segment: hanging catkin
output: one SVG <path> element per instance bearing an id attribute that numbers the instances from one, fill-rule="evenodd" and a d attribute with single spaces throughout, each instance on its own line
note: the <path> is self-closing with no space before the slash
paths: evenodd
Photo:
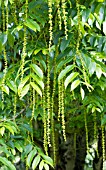
<path id="1" fill-rule="evenodd" d="M 53 148 L 54 162 L 54 167 L 56 164 L 56 151 L 55 136 L 55 132 L 54 117 L 54 107 L 55 103 L 54 102 L 55 98 L 56 84 L 56 76 L 57 78 L 56 71 L 56 60 L 58 53 L 58 47 L 56 47 L 54 59 L 54 63 L 53 61 L 54 65 L 54 75 L 53 84 L 53 88 L 51 102 L 51 122 L 52 136 L 52 142 Z"/>
<path id="2" fill-rule="evenodd" d="M 56 1 L 57 13 L 58 17 L 59 29 L 60 31 L 62 28 L 62 22 L 61 13 L 60 4 L 60 0 L 58 0 Z"/>
<path id="3" fill-rule="evenodd" d="M 62 6 L 63 18 L 65 30 L 65 37 L 67 41 L 68 35 L 67 22 L 67 18 L 66 5 L 66 0 L 62 0 Z"/>
<path id="4" fill-rule="evenodd" d="M 50 66 L 49 55 L 47 55 L 47 96 L 46 94 L 47 98 L 47 131 L 48 143 L 49 147 L 51 147 L 50 138 Z"/>
<path id="5" fill-rule="evenodd" d="M 60 117 L 62 108 L 61 104 L 62 98 L 61 100 L 62 94 L 61 96 L 62 90 L 61 81 L 59 79 L 58 84 L 58 121 L 60 121 Z"/>
<path id="6" fill-rule="evenodd" d="M 53 26 L 52 17 L 53 19 L 52 12 L 52 0 L 48 0 L 48 8 L 49 22 L 49 50 L 50 52 L 51 43 L 52 45 L 53 33 Z"/>
<path id="7" fill-rule="evenodd" d="M 106 158 L 105 147 L 105 129 L 104 125 L 101 126 L 102 134 L 102 150 L 103 164 L 103 170 L 104 170 L 104 163 L 106 159 L 105 156 Z M 102 121 L 102 115 L 101 117 L 101 123 Z"/>
<path id="8" fill-rule="evenodd" d="M 2 3 L 2 13 L 3 27 L 3 34 L 6 30 L 6 34 L 8 34 L 8 5 L 7 3 L 6 10 L 6 16 L 5 14 L 4 1 Z M 6 48 L 4 45 L 3 49 L 4 61 L 4 73 L 2 83 L 2 100 L 4 103 L 4 95 L 3 88 L 4 90 L 6 76 L 7 70 L 7 57 Z"/>
<path id="9" fill-rule="evenodd" d="M 65 125 L 65 119 L 64 106 L 64 83 L 62 79 L 62 85 L 61 98 L 61 113 L 62 123 L 63 137 L 66 142 L 66 138 Z"/>
<path id="10" fill-rule="evenodd" d="M 27 37 L 27 31 L 26 33 L 27 29 L 26 31 L 26 26 L 24 23 L 24 39 L 23 46 L 22 55 L 21 68 L 21 81 L 22 81 L 24 73 L 24 67 L 25 63 L 26 51 Z M 25 21 L 27 19 L 28 7 L 28 0 L 26 0 L 25 7 Z"/>
<path id="11" fill-rule="evenodd" d="M 14 20 L 14 22 L 17 26 L 18 24 L 16 13 L 16 4 L 15 0 L 13 0 L 12 5 L 12 13 Z"/>
<path id="12" fill-rule="evenodd" d="M 16 115 L 16 110 L 17 98 L 16 93 L 14 96 L 14 105 L 13 103 L 14 108 L 13 113 L 14 111 L 14 118 Z"/>
<path id="13" fill-rule="evenodd" d="M 43 92 L 42 104 L 43 106 L 43 119 L 44 133 L 44 138 L 43 142 L 44 148 L 46 155 L 48 155 L 48 151 L 47 140 L 47 122 L 46 109 L 46 102 L 45 91 L 44 93 L 45 89 Z"/>

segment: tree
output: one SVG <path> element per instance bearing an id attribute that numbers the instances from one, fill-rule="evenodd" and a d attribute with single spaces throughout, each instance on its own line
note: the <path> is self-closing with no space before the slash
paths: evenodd
<path id="1" fill-rule="evenodd" d="M 105 110 L 106 106 L 105 101 L 106 85 L 106 68 L 105 64 L 106 46 L 106 16 L 105 12 L 106 2 L 98 0 L 91 1 L 91 0 L 84 1 L 76 0 L 77 1 L 69 0 L 67 1 L 63 0 L 59 1 L 53 0 L 29 0 L 0 0 L 0 59 L 0 97 L 1 95 L 0 108 L 1 112 L 0 119 L 0 157 L 1 169 L 8 169 L 15 170 L 19 161 L 23 162 L 22 165 L 25 170 L 30 168 L 35 169 L 45 169 L 54 168 L 78 170 L 84 169 L 85 160 L 86 154 L 90 155 L 90 147 L 92 143 L 96 143 L 95 152 L 97 156 L 95 156 L 93 166 L 94 169 L 100 169 L 100 165 L 105 170 L 105 127 L 106 121 Z"/>

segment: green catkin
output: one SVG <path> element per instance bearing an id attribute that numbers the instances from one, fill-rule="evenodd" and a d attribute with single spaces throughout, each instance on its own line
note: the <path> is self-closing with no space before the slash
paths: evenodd
<path id="1" fill-rule="evenodd" d="M 56 1 L 57 12 L 58 18 L 59 22 L 58 20 L 59 26 L 59 30 L 63 29 L 62 28 L 62 20 L 61 15 L 60 4 L 60 0 Z"/>
<path id="2" fill-rule="evenodd" d="M 33 89 L 32 100 L 32 114 L 30 122 L 30 124 L 33 130 L 33 122 L 32 122 L 34 118 L 35 106 L 35 89 Z M 31 133 L 31 138 L 33 143 L 33 133 Z"/>
<path id="3" fill-rule="evenodd" d="M 8 16 L 8 4 L 6 7 L 6 32 L 8 35 L 8 19 L 9 21 Z"/>
<path id="4" fill-rule="evenodd" d="M 32 114 L 31 121 L 32 121 L 34 117 L 35 107 L 35 89 L 33 89 L 33 93 L 32 106 Z"/>
<path id="5" fill-rule="evenodd" d="M 16 4 L 15 0 L 13 0 L 12 7 L 12 13 L 14 20 L 15 24 L 18 25 L 18 23 L 16 13 Z"/>
<path id="6" fill-rule="evenodd" d="M 47 98 L 47 133 L 48 143 L 49 147 L 51 147 L 50 138 L 50 63 L 49 58 L 50 60 L 49 55 L 47 55 L 47 96 L 46 94 Z"/>
<path id="7" fill-rule="evenodd" d="M 103 163 L 103 170 L 106 170 L 104 168 L 104 164 L 106 155 L 105 150 L 105 131 L 104 133 L 105 128 L 102 124 L 101 128 L 102 132 L 102 151 Z M 101 115 L 101 119 L 102 121 L 102 117 Z"/>
<path id="8" fill-rule="evenodd" d="M 62 0 L 62 7 L 63 17 L 65 29 L 65 37 L 67 41 L 68 35 L 67 22 L 67 18 L 66 5 L 66 0 Z"/>
<path id="9" fill-rule="evenodd" d="M 25 63 L 26 51 L 27 37 L 27 32 L 26 34 L 27 29 L 25 24 L 24 27 L 24 40 L 23 45 L 22 56 L 22 60 L 21 65 L 22 63 L 21 68 L 21 81 L 22 81 L 24 73 L 24 67 Z M 27 12 L 28 14 L 28 0 L 26 0 L 25 7 L 25 21 L 27 18 L 27 14 L 28 16 Z"/>
<path id="10" fill-rule="evenodd" d="M 54 119 L 54 114 L 53 116 L 54 112 L 54 100 L 56 88 L 56 58 L 58 54 L 58 47 L 56 47 L 56 53 L 54 57 L 54 74 L 53 85 L 53 89 L 51 101 L 51 122 L 52 136 L 52 141 L 53 149 L 54 163 L 54 167 L 56 164 L 56 149 L 55 138 L 55 134 Z"/>
<path id="11" fill-rule="evenodd" d="M 3 32 L 5 32 L 5 18 L 4 5 L 4 0 L 2 3 L 2 15 L 3 27 Z"/>
<path id="12" fill-rule="evenodd" d="M 87 153 L 89 151 L 88 138 L 88 131 L 87 120 L 87 116 L 86 112 L 84 112 L 84 116 L 85 126 L 86 138 L 86 145 Z"/>
<path id="13" fill-rule="evenodd" d="M 13 103 L 14 108 L 13 113 L 14 111 L 14 118 L 16 115 L 16 110 L 17 98 L 16 93 L 14 96 L 14 105 Z"/>
<path id="14" fill-rule="evenodd" d="M 4 102 L 4 95 L 3 88 L 4 90 L 6 76 L 7 70 L 7 56 L 5 47 L 4 45 L 3 51 L 4 59 L 4 63 L 5 67 L 4 68 L 4 73 L 2 83 L 2 102 Z M 8 33 L 8 5 L 6 8 L 6 16 L 5 14 L 4 10 L 5 12 L 4 5 L 4 1 L 2 4 L 2 13 L 3 27 L 3 32 L 7 31 L 5 32 Z"/>
<path id="15" fill-rule="evenodd" d="M 61 81 L 58 81 L 58 107 L 59 105 L 58 112 L 58 121 L 60 121 L 61 109 L 61 88 L 62 90 L 61 85 Z"/>
<path id="16" fill-rule="evenodd" d="M 78 35 L 76 49 L 76 53 L 79 57 L 82 65 L 83 74 L 85 83 L 89 91 L 91 91 L 88 85 L 86 72 L 83 59 L 79 49 L 81 38 L 81 34 L 80 25 L 81 21 L 80 14 L 79 4 L 79 0 L 76 0 L 77 16 L 78 18 Z"/>
<path id="17" fill-rule="evenodd" d="M 62 85 L 61 98 L 61 110 L 62 108 L 61 113 L 62 123 L 63 137 L 66 142 L 66 137 L 65 126 L 65 122 L 64 109 L 64 83 L 62 79 Z"/>
<path id="18" fill-rule="evenodd" d="M 48 13 L 49 17 L 49 37 L 50 35 L 49 40 L 49 50 L 50 52 L 50 48 L 52 44 L 53 34 L 53 26 L 52 17 L 53 19 L 52 12 L 52 0 L 48 0 L 48 11 L 49 15 Z"/>
<path id="19" fill-rule="evenodd" d="M 47 126 L 46 113 L 46 100 L 44 90 L 43 92 L 42 104 L 43 106 L 43 119 L 44 133 L 44 138 L 43 142 L 44 148 L 46 155 L 48 155 L 48 151 L 47 142 Z"/>

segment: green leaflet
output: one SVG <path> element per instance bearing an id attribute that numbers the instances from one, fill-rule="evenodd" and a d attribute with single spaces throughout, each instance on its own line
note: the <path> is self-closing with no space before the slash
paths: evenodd
<path id="1" fill-rule="evenodd" d="M 58 81 L 59 81 L 64 78 L 69 71 L 71 71 L 74 67 L 74 65 L 68 65 L 70 66 L 66 66 L 66 68 L 60 72 L 60 73 L 58 77 Z"/>
<path id="2" fill-rule="evenodd" d="M 79 75 L 79 73 L 78 72 L 74 72 L 70 74 L 66 79 L 64 83 L 65 87 L 65 89 L 66 89 L 69 83 Z"/>
<path id="3" fill-rule="evenodd" d="M 4 85 L 2 89 L 5 93 L 9 95 L 9 90 L 8 86 Z"/>
<path id="4" fill-rule="evenodd" d="M 33 79 L 39 84 L 42 89 L 44 89 L 44 84 L 42 80 L 36 75 L 33 73 L 30 74 Z"/>
<path id="5" fill-rule="evenodd" d="M 80 80 L 78 79 L 74 81 L 71 85 L 71 91 L 72 91 L 80 84 Z"/>
<path id="6" fill-rule="evenodd" d="M 24 86 L 21 91 L 20 95 L 20 99 L 21 99 L 27 94 L 29 90 L 30 84 L 28 84 Z"/>
<path id="7" fill-rule="evenodd" d="M 49 170 L 49 166 L 46 164 L 44 164 L 44 166 L 45 170 Z"/>
<path id="8" fill-rule="evenodd" d="M 40 158 L 41 158 L 38 154 L 33 161 L 32 165 L 32 169 L 35 170 L 35 169 L 39 163 L 40 162 Z"/>
<path id="9" fill-rule="evenodd" d="M 17 133 L 17 131 L 15 127 L 10 125 L 10 124 L 7 123 L 3 125 L 5 126 L 3 127 L 7 128 L 14 136 L 14 133 Z"/>
<path id="10" fill-rule="evenodd" d="M 65 64 L 69 63 L 74 57 L 75 56 L 71 56 L 71 57 L 66 58 L 68 59 L 63 60 L 57 65 L 56 72 L 59 72 Z"/>
<path id="11" fill-rule="evenodd" d="M 15 141 L 15 146 L 17 149 L 18 150 L 21 152 L 23 152 L 23 149 L 18 141 L 16 143 Z"/>
<path id="12" fill-rule="evenodd" d="M 42 160 L 39 165 L 39 170 L 42 170 L 44 165 L 44 161 Z"/>
<path id="13" fill-rule="evenodd" d="M 35 60 L 39 61 L 42 65 L 45 71 L 46 71 L 46 64 L 44 60 L 42 59 L 44 58 L 39 58 L 39 56 L 36 56 Z"/>
<path id="14" fill-rule="evenodd" d="M 73 35 L 74 34 L 69 34 L 68 37 L 67 41 L 64 37 L 61 43 L 60 48 L 61 52 L 63 52 L 68 46 Z"/>
<path id="15" fill-rule="evenodd" d="M 5 131 L 5 127 L 1 127 L 0 129 L 0 133 L 3 137 Z"/>
<path id="16" fill-rule="evenodd" d="M 82 87 L 81 86 L 80 90 L 82 101 L 84 99 L 85 93 Z"/>
<path id="17" fill-rule="evenodd" d="M 8 42 L 11 47 L 15 46 L 14 45 L 14 36 L 10 33 L 8 33 Z"/>
<path id="18" fill-rule="evenodd" d="M 29 79 L 31 77 L 29 76 L 25 76 L 27 77 L 23 78 L 22 83 L 21 81 L 18 87 L 18 94 L 19 96 L 23 87 Z"/>
<path id="19" fill-rule="evenodd" d="M 43 157 L 44 161 L 45 162 L 51 166 L 53 167 L 53 161 L 50 157 L 45 155 L 42 153 L 39 154 Z"/>
<path id="20" fill-rule="evenodd" d="M 41 69 L 40 70 L 40 66 L 39 68 L 36 64 L 32 64 L 30 65 L 33 70 L 39 77 L 39 78 L 43 79 L 43 73 Z"/>
<path id="21" fill-rule="evenodd" d="M 31 29 L 36 32 L 37 31 L 35 30 L 40 31 L 40 27 L 38 23 L 36 21 L 32 21 L 34 20 L 28 18 L 25 23 L 25 25 Z"/>
<path id="22" fill-rule="evenodd" d="M 5 165 L 11 170 L 16 170 L 15 166 L 10 162 L 7 158 L 3 157 L 0 156 L 0 162 L 1 162 Z"/>
<path id="23" fill-rule="evenodd" d="M 22 158 L 24 161 L 25 156 L 26 157 L 29 152 L 31 152 L 32 149 L 32 145 L 30 144 L 28 144 L 25 148 L 24 152 L 22 152 Z"/>
<path id="24" fill-rule="evenodd" d="M 7 80 L 7 84 L 11 90 L 15 92 L 16 94 L 17 92 L 17 87 L 14 81 L 10 80 Z"/>
<path id="25" fill-rule="evenodd" d="M 28 155 L 27 160 L 26 158 L 26 163 L 28 166 L 29 168 L 31 165 L 31 163 L 33 159 L 37 152 L 38 151 L 34 148 Z"/>
<path id="26" fill-rule="evenodd" d="M 7 41 L 7 34 L 2 33 L 1 35 L 0 33 L 0 40 L 2 43 L 2 45 L 5 45 Z"/>
<path id="27" fill-rule="evenodd" d="M 42 98 L 42 93 L 40 89 L 34 82 L 30 82 L 31 85 Z"/>
<path id="28" fill-rule="evenodd" d="M 101 67 L 97 66 L 96 67 L 96 75 L 98 78 L 99 80 L 101 76 L 102 75 L 102 71 Z"/>

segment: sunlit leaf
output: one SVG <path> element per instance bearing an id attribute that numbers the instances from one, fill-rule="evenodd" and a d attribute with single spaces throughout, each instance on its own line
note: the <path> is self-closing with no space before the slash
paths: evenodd
<path id="1" fill-rule="evenodd" d="M 44 164 L 44 166 L 45 170 L 49 170 L 49 166 L 46 164 Z"/>
<path id="2" fill-rule="evenodd" d="M 43 160 L 42 160 L 39 165 L 39 170 L 43 170 L 44 162 Z"/>
<path id="3" fill-rule="evenodd" d="M 33 82 L 30 82 L 31 85 L 42 98 L 42 92 L 38 86 Z"/>
<path id="4" fill-rule="evenodd" d="M 82 101 L 84 99 L 85 93 L 82 87 L 81 86 L 80 90 Z"/>
<path id="5" fill-rule="evenodd" d="M 36 32 L 37 31 L 35 30 L 40 31 L 40 27 L 38 23 L 37 22 L 33 20 L 28 18 L 25 23 L 25 25 L 31 29 Z"/>
<path id="6" fill-rule="evenodd" d="M 30 84 L 28 84 L 24 86 L 21 91 L 20 97 L 21 99 L 28 93 L 30 86 Z"/>
<path id="7" fill-rule="evenodd" d="M 7 158 L 3 157 L 0 156 L 0 162 L 1 162 L 5 165 L 11 170 L 16 170 L 15 166 L 10 162 Z"/>
<path id="8" fill-rule="evenodd" d="M 31 77 L 35 80 L 38 85 L 39 83 L 39 85 L 43 90 L 44 88 L 44 83 L 43 82 L 38 76 L 33 73 L 31 73 Z"/>
<path id="9" fill-rule="evenodd" d="M 3 128 L 0 128 L 0 133 L 3 137 L 5 131 L 5 127 L 1 127 Z"/>
<path id="10" fill-rule="evenodd" d="M 64 70 L 61 71 L 58 77 L 58 81 L 59 81 L 65 77 L 67 73 L 73 69 L 74 67 L 74 65 L 68 65 L 70 66 L 66 66 Z"/>
<path id="11" fill-rule="evenodd" d="M 41 69 L 40 70 L 40 66 L 39 68 L 36 64 L 32 64 L 30 65 L 34 72 L 42 79 L 43 77 L 43 73 Z"/>
<path id="12" fill-rule="evenodd" d="M 40 156 L 38 154 L 33 161 L 32 165 L 32 169 L 35 170 L 40 161 Z"/>
<path id="13" fill-rule="evenodd" d="M 8 86 L 4 85 L 2 89 L 5 93 L 9 95 L 9 90 Z"/>
<path id="14" fill-rule="evenodd" d="M 78 79 L 74 81 L 71 85 L 71 91 L 72 91 L 80 84 L 80 80 Z"/>
<path id="15" fill-rule="evenodd" d="M 38 151 L 34 148 L 28 155 L 27 160 L 26 158 L 26 163 L 29 168 L 31 165 L 31 163 L 33 159 L 37 152 Z"/>
<path id="16" fill-rule="evenodd" d="M 68 84 L 74 80 L 79 74 L 78 72 L 74 72 L 70 74 L 66 79 L 64 83 L 65 87 L 65 90 L 67 88 Z"/>

